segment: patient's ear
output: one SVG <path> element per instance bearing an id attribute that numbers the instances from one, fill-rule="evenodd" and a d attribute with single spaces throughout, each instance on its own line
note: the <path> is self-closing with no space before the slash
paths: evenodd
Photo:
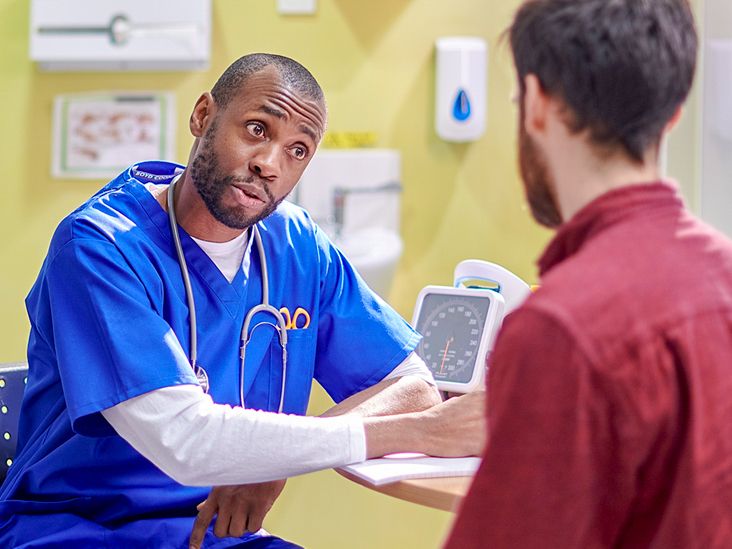
<path id="1" fill-rule="evenodd" d="M 668 133 L 672 131 L 676 126 L 679 122 L 683 114 L 683 106 L 679 106 L 672 117 L 667 123 L 664 129 L 664 133 Z"/>
<path id="2" fill-rule="evenodd" d="M 547 124 L 547 118 L 550 106 L 550 98 L 545 92 L 537 76 L 533 74 L 527 74 L 524 79 L 525 91 L 523 101 L 524 118 L 523 122 L 526 133 L 534 138 L 545 131 Z"/>

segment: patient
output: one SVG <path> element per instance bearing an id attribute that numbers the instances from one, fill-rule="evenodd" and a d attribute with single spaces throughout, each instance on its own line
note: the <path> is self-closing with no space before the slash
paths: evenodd
<path id="1" fill-rule="evenodd" d="M 446 547 L 453 549 L 484 547 L 494 549 L 636 547 L 672 548 L 732 548 L 732 242 L 694 217 L 684 206 L 675 183 L 663 180 L 658 164 L 661 141 L 677 119 L 692 84 L 697 54 L 697 37 L 690 7 L 685 0 L 528 0 L 520 7 L 509 33 L 519 84 L 519 153 L 521 174 L 531 211 L 538 222 L 557 231 L 539 262 L 542 288 L 505 322 L 492 356 L 488 382 L 488 441 L 481 467 L 460 512 Z"/>

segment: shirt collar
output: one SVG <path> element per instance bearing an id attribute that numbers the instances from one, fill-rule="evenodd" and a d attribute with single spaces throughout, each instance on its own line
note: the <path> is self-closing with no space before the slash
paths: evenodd
<path id="1" fill-rule="evenodd" d="M 610 191 L 598 197 L 585 206 L 568 221 L 561 226 L 538 261 L 538 265 L 541 277 L 559 263 L 578 252 L 594 235 L 610 226 L 633 219 L 645 218 L 657 210 L 670 208 L 676 210 L 683 209 L 684 203 L 675 185 L 669 182 L 658 181 L 653 183 L 629 185 Z"/>

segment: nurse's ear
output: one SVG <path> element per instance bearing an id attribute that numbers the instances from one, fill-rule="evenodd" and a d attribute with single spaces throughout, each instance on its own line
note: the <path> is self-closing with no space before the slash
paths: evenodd
<path id="1" fill-rule="evenodd" d="M 195 105 L 189 121 L 189 127 L 191 132 L 194 137 L 202 137 L 210 124 L 213 120 L 216 110 L 216 106 L 215 101 L 210 92 L 205 92 L 200 96 Z"/>

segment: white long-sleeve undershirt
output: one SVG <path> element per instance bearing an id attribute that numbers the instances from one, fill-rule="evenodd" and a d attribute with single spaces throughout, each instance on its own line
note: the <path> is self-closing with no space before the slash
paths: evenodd
<path id="1" fill-rule="evenodd" d="M 408 375 L 417 377 L 429 384 L 436 387 L 436 383 L 432 374 L 420 356 L 415 353 L 417 352 L 411 352 L 397 367 L 384 377 L 382 381 L 395 378 L 403 377 Z"/>
<path id="2" fill-rule="evenodd" d="M 348 416 L 322 418 L 279 414 L 217 404 L 196 385 L 181 385 L 158 389 L 123 402 L 101 413 L 116 431 L 139 452 L 169 476 L 181 484 L 202 486 L 253 483 L 284 478 L 326 468 L 336 467 L 365 460 L 366 452 L 363 422 L 358 417 Z"/>
<path id="3" fill-rule="evenodd" d="M 284 478 L 317 470 L 342 466 L 366 459 L 366 444 L 363 423 L 360 418 L 347 415 L 329 418 L 308 417 L 264 412 L 217 404 L 196 385 L 181 385 L 158 389 L 123 402 L 102 412 L 103 416 L 123 439 L 165 473 L 181 484 L 202 486 L 255 483 Z M 430 371 L 415 353 L 411 354 L 384 379 L 413 374 L 434 385 Z"/>

